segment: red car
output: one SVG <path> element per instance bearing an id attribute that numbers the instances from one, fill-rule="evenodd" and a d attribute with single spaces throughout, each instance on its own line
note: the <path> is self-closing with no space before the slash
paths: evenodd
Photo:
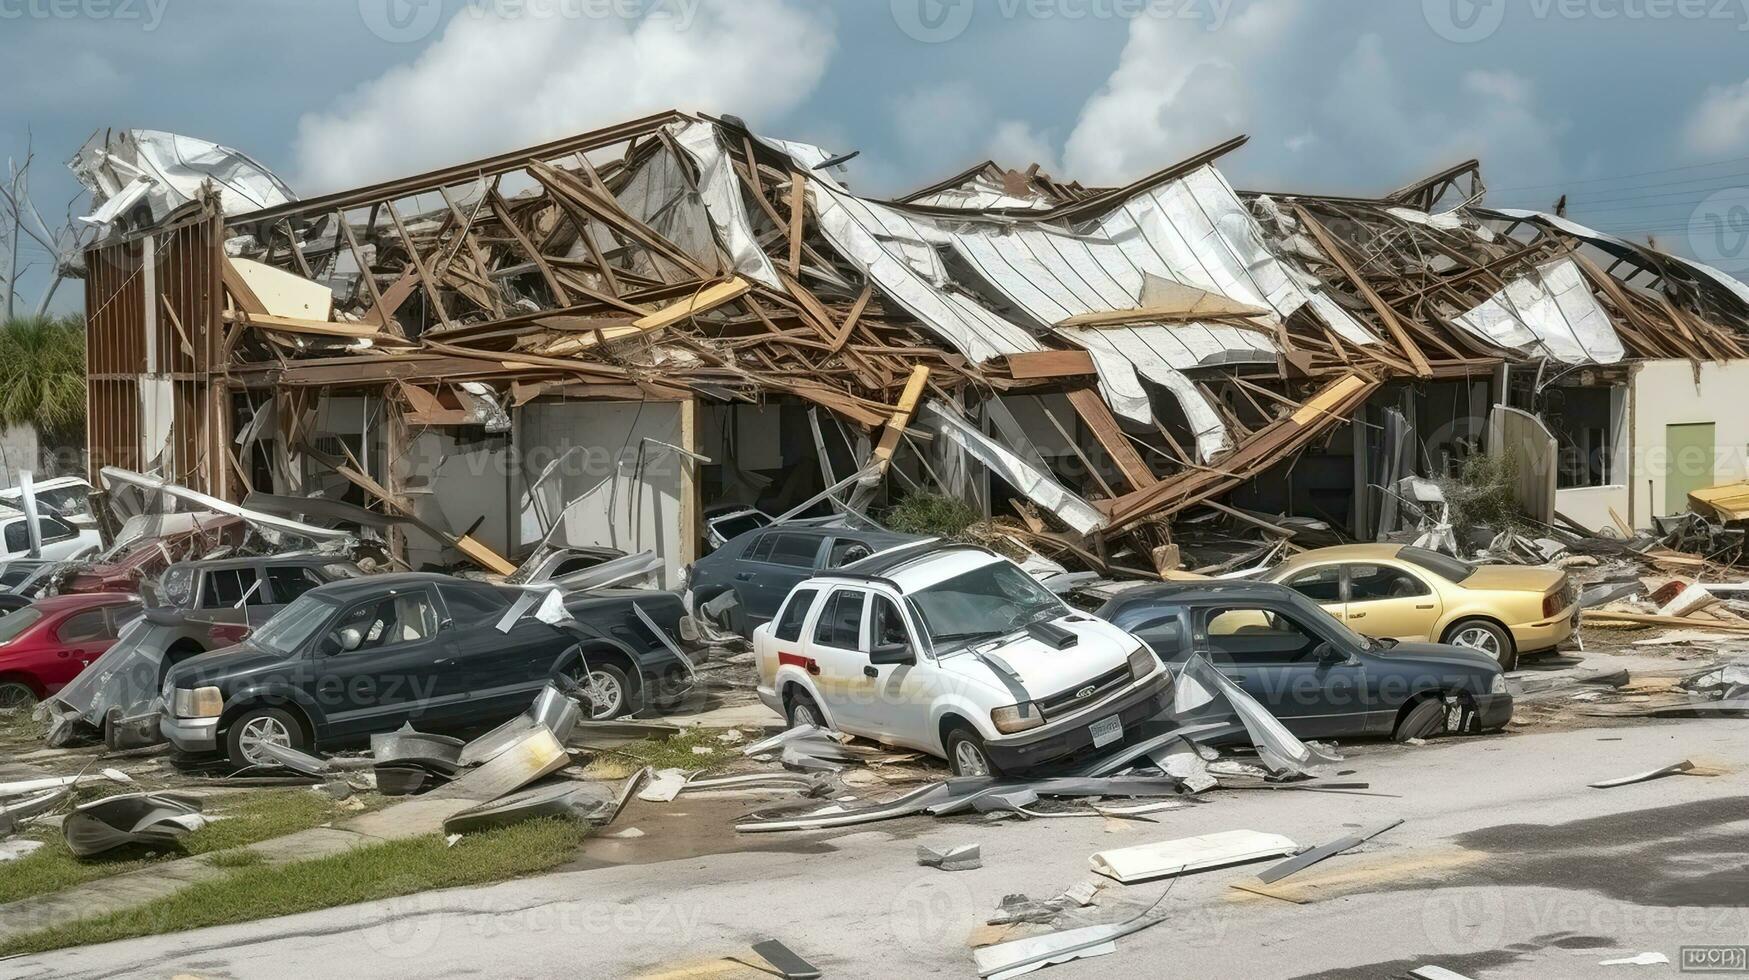
<path id="1" fill-rule="evenodd" d="M 122 628 L 140 615 L 143 607 L 137 596 L 115 593 L 71 594 L 45 598 L 0 618 L 0 710 L 19 710 L 61 689 L 114 643 Z"/>

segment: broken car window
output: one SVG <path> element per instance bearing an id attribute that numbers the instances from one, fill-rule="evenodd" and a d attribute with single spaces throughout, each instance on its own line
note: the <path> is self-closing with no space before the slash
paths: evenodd
<path id="1" fill-rule="evenodd" d="M 220 569 L 209 571 L 201 603 L 203 609 L 225 609 L 234 607 L 248 595 L 250 605 L 260 604 L 264 601 L 258 588 L 251 595 L 250 590 L 256 586 L 257 578 L 255 570 L 251 568 L 236 569 Z"/>
<path id="2" fill-rule="evenodd" d="M 856 590 L 840 590 L 829 598 L 815 629 L 814 641 L 819 644 L 845 650 L 859 650 L 862 616 L 866 594 Z"/>
<path id="3" fill-rule="evenodd" d="M 446 585 L 439 586 L 444 601 L 452 618 L 458 622 L 472 624 L 502 615 L 510 604 L 510 600 L 493 590 Z"/>
<path id="4" fill-rule="evenodd" d="M 304 595 L 280 611 L 250 636 L 250 643 L 264 649 L 286 655 L 294 654 L 325 623 L 335 610 L 335 606 L 312 595 Z"/>
<path id="5" fill-rule="evenodd" d="M 110 638 L 107 620 L 102 609 L 79 612 L 65 621 L 56 629 L 56 638 L 63 643 L 77 643 Z"/>
<path id="6" fill-rule="evenodd" d="M 1417 578 L 1402 570 L 1382 565 L 1355 564 L 1349 566 L 1350 602 L 1360 602 L 1419 596 L 1430 592 L 1427 586 Z"/>
<path id="7" fill-rule="evenodd" d="M 776 639 L 793 642 L 799 641 L 804 622 L 817 594 L 818 590 L 810 589 L 798 589 L 791 594 L 773 630 L 773 634 Z"/>
<path id="8" fill-rule="evenodd" d="M 1064 603 L 1017 566 L 1007 561 L 997 561 L 915 592 L 910 597 L 924 629 L 935 644 L 963 644 L 1000 636 L 1065 611 Z"/>
<path id="9" fill-rule="evenodd" d="M 273 601 L 279 604 L 287 604 L 299 597 L 312 588 L 325 583 L 312 569 L 305 566 L 285 567 L 276 567 L 270 566 L 267 571 L 268 579 L 272 589 Z"/>
<path id="10" fill-rule="evenodd" d="M 902 616 L 897 607 L 891 600 L 883 596 L 875 596 L 871 634 L 871 643 L 876 646 L 887 646 L 897 644 L 910 645 L 911 640 Z"/>
<path id="11" fill-rule="evenodd" d="M 1298 661 L 1309 655 L 1322 641 L 1291 618 L 1275 610 L 1242 607 L 1217 610 L 1205 610 L 1203 614 L 1208 618 L 1206 630 L 1208 646 L 1211 652 L 1241 663 L 1284 663 Z"/>
<path id="12" fill-rule="evenodd" d="M 1340 577 L 1340 568 L 1336 566 L 1325 566 L 1299 572 L 1284 580 L 1283 584 L 1318 602 L 1341 602 Z"/>
<path id="13" fill-rule="evenodd" d="M 828 568 L 837 568 L 868 557 L 872 552 L 867 544 L 853 539 L 837 538 L 833 542 L 827 564 Z"/>
<path id="14" fill-rule="evenodd" d="M 381 649 L 431 638 L 436 632 L 437 622 L 427 594 L 422 590 L 366 602 L 348 611 L 329 631 L 337 641 L 345 629 L 357 630 L 362 641 L 351 652 Z"/>
<path id="15" fill-rule="evenodd" d="M 772 563 L 804 568 L 812 568 L 820 547 L 821 539 L 816 536 L 779 533 L 775 535 L 776 540 L 766 560 Z"/>

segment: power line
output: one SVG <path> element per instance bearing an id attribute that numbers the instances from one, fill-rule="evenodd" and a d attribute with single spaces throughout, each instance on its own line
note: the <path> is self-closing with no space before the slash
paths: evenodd
<path id="1" fill-rule="evenodd" d="M 1743 162 L 1749 162 L 1749 155 L 1701 164 L 1601 177 L 1565 180 L 1547 183 L 1490 188 L 1490 191 L 1504 191 L 1549 188 L 1558 188 L 1572 185 L 1605 182 L 1669 173 L 1682 172 Z"/>

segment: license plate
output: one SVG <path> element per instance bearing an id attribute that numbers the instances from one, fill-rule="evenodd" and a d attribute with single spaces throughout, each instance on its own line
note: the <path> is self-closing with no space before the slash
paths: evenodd
<path id="1" fill-rule="evenodd" d="M 1098 748 L 1119 741 L 1123 736 L 1122 726 L 1119 717 L 1113 716 L 1091 724 L 1089 728 L 1092 739 L 1093 747 Z"/>

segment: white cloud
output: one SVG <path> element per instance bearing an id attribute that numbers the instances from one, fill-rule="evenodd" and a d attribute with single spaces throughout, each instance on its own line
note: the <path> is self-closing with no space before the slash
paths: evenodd
<path id="1" fill-rule="evenodd" d="M 1684 144 L 1689 151 L 1698 156 L 1716 156 L 1749 150 L 1749 79 L 1739 84 L 1712 86 L 1692 112 L 1683 130 Z"/>
<path id="2" fill-rule="evenodd" d="M 1036 162 L 1046 173 L 1056 176 L 1061 168 L 1057 161 L 1057 153 L 1049 136 L 1020 121 L 1010 120 L 999 123 L 988 144 L 989 157 L 1002 166 L 1023 170 Z"/>
<path id="3" fill-rule="evenodd" d="M 1069 175 L 1088 183 L 1113 183 L 1132 179 L 1240 133 L 1254 114 L 1253 71 L 1276 55 L 1275 49 L 1304 10 L 1300 4 L 1264 5 L 1251 5 L 1217 31 L 1170 18 L 1138 17 L 1131 22 L 1128 40 L 1117 65 L 1103 87 L 1085 104 L 1063 151 Z"/>
<path id="4" fill-rule="evenodd" d="M 798 105 L 818 84 L 835 45 L 832 17 L 820 7 L 787 0 L 741 0 L 700 9 L 690 23 L 654 16 L 637 21 L 577 16 L 499 18 L 469 6 L 454 16 L 437 39 L 410 64 L 394 68 L 334 102 L 327 111 L 304 116 L 297 127 L 295 189 L 306 195 L 427 169 L 599 127 L 668 108 L 734 112 L 760 127 Z"/>

